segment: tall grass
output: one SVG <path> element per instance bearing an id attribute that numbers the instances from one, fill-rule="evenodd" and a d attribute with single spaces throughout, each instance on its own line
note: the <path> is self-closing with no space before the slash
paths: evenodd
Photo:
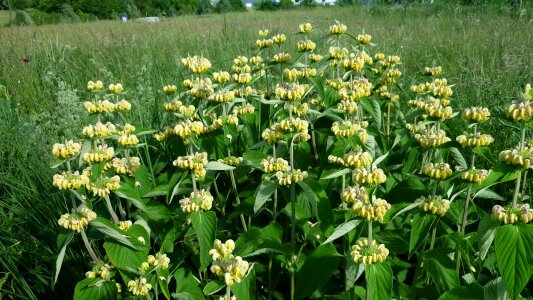
<path id="1" fill-rule="evenodd" d="M 209 58 L 217 68 L 227 68 L 235 56 L 253 54 L 258 29 L 267 28 L 274 33 L 280 32 L 288 35 L 287 45 L 293 46 L 298 38 L 294 33 L 299 23 L 310 22 L 323 29 L 337 20 L 359 31 L 371 34 L 383 53 L 399 55 L 404 63 L 402 86 L 407 93 L 418 72 L 429 63 L 442 66 L 446 77 L 455 85 L 455 106 L 459 109 L 473 105 L 495 106 L 505 103 L 515 96 L 524 84 L 533 82 L 533 22 L 531 14 L 519 14 L 505 7 L 493 6 L 436 6 L 319 8 L 288 11 L 234 13 L 204 17 L 188 16 L 165 20 L 158 24 L 106 21 L 96 23 L 0 28 L 0 84 L 6 87 L 10 97 L 0 96 L 0 225 L 0 279 L 6 271 L 11 274 L 1 291 L 9 298 L 53 298 L 50 285 L 56 250 L 57 218 L 66 211 L 63 194 L 57 193 L 51 188 L 50 144 L 79 134 L 80 125 L 86 123 L 79 112 L 80 103 L 87 96 L 82 92 L 88 80 L 100 79 L 106 82 L 121 82 L 128 90 L 127 99 L 142 109 L 135 112 L 136 124 L 143 122 L 144 127 L 159 127 L 159 109 L 164 95 L 154 87 L 183 81 L 178 59 L 189 54 L 200 54 Z M 68 295 L 82 273 L 78 267 L 84 266 L 75 245 L 67 256 L 62 276 L 56 288 L 58 294 Z M 496 136 L 501 124 L 494 122 L 488 130 Z M 497 137 L 500 146 L 504 145 L 507 137 Z M 318 32 L 315 39 L 326 38 L 325 32 Z M 318 49 L 319 53 L 326 54 L 328 49 Z M 29 57 L 28 64 L 21 60 Z"/>

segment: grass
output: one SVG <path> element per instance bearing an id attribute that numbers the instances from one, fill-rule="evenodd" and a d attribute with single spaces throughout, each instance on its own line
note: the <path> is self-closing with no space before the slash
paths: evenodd
<path id="1" fill-rule="evenodd" d="M 0 111 L 11 116 L 2 118 L 0 123 L 2 130 L 0 181 L 0 213 L 7 224 L 2 224 L 1 261 L 6 263 L 0 270 L 0 278 L 9 270 L 20 270 L 19 276 L 8 277 L 9 289 L 26 291 L 23 298 L 33 298 L 48 293 L 54 264 L 56 220 L 64 211 L 63 199 L 51 187 L 50 144 L 81 133 L 81 104 L 86 95 L 83 91 L 88 80 L 100 79 L 108 83 L 121 81 L 128 91 L 127 98 L 143 109 L 137 111 L 137 124 L 143 123 L 144 127 L 159 127 L 159 111 L 163 96 L 160 88 L 167 84 L 179 84 L 183 79 L 178 59 L 189 54 L 202 54 L 212 61 L 215 69 L 229 67 L 233 58 L 239 55 L 253 55 L 258 29 L 267 28 L 274 33 L 285 33 L 289 37 L 286 45 L 291 51 L 299 37 L 293 34 L 301 22 L 312 22 L 316 29 L 314 40 L 326 38 L 327 29 L 336 19 L 346 24 L 352 34 L 369 33 L 377 45 L 376 50 L 402 57 L 403 87 L 407 92 L 410 85 L 419 79 L 418 72 L 428 65 L 441 65 L 448 80 L 455 85 L 455 105 L 457 110 L 473 105 L 495 106 L 502 105 L 515 97 L 526 83 L 533 83 L 533 34 L 531 14 L 519 15 L 506 7 L 468 7 L 435 5 L 402 7 L 364 7 L 305 9 L 291 11 L 234 13 L 201 17 L 187 16 L 165 20 L 158 24 L 106 21 L 96 23 L 0 28 L 0 71 L 0 82 L 10 94 L 12 106 L 4 99 Z M 86 265 L 72 263 L 71 270 L 65 270 L 65 280 L 60 280 L 58 290 L 72 288 L 71 279 L 84 275 L 79 271 Z M 502 125 L 495 122 L 484 128 L 496 135 Z M 39 256 L 34 256 L 31 245 L 39 245 Z M 505 145 L 508 137 L 498 137 L 499 146 Z M 0 17 L 0 25 L 8 14 L 2 10 Z M 4 283 L 1 294 L 7 290 L 7 296 L 12 295 Z M 327 54 L 327 49 L 318 49 L 319 53 Z M 23 63 L 22 58 L 30 58 L 30 63 Z M 69 259 L 79 259 L 72 252 Z"/>

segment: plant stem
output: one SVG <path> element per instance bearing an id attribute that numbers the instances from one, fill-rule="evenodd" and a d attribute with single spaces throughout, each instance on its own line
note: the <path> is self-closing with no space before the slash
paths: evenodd
<path id="1" fill-rule="evenodd" d="M 114 211 L 112 206 L 111 203 L 110 199 L 108 195 L 107 194 L 104 198 L 107 208 L 112 218 L 115 223 L 118 223 L 119 221 L 118 217 Z"/>
<path id="2" fill-rule="evenodd" d="M 80 232 L 82 239 L 87 250 L 92 259 L 95 264 L 99 264 L 99 260 L 96 255 L 96 254 L 92 248 L 92 247 L 90 244 L 83 228 L 82 228 Z"/>
<path id="3" fill-rule="evenodd" d="M 512 203 L 513 207 L 517 205 L 517 203 L 520 187 L 522 171 L 519 171 L 515 186 L 513 198 Z M 525 134 L 526 128 L 524 123 L 522 123 L 521 126 L 521 137 L 519 147 L 519 153 L 520 153 L 524 150 Z"/>
<path id="4" fill-rule="evenodd" d="M 231 300 L 231 288 L 228 284 L 226 287 L 226 295 L 225 299 L 226 298 L 225 300 Z"/>

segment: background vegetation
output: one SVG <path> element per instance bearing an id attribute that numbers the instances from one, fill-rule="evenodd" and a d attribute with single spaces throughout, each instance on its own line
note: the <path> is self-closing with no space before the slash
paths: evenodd
<path id="1" fill-rule="evenodd" d="M 138 110 L 132 122 L 157 129 L 160 123 L 160 108 L 164 95 L 156 87 L 181 82 L 183 77 L 178 68 L 179 59 L 189 54 L 202 54 L 210 58 L 216 68 L 228 68 L 234 56 L 252 54 L 258 28 L 268 28 L 273 32 L 282 32 L 288 35 L 288 44 L 294 44 L 296 37 L 286 28 L 295 29 L 299 23 L 310 21 L 318 28 L 326 28 L 337 19 L 352 28 L 372 34 L 376 43 L 388 53 L 399 55 L 404 63 L 402 85 L 407 90 L 425 65 L 442 65 L 446 78 L 455 85 L 457 110 L 473 105 L 495 106 L 504 104 L 517 95 L 522 86 L 533 81 L 533 36 L 531 11 L 519 12 L 507 5 L 460 6 L 456 5 L 435 5 L 431 6 L 385 7 L 380 6 L 299 10 L 272 13 L 266 12 L 234 13 L 204 17 L 187 16 L 170 19 L 158 24 L 118 23 L 114 21 L 33 27 L 13 27 L 0 29 L 0 40 L 4 43 L 0 50 L 0 86 L 0 173 L 0 294 L 8 298 L 55 298 L 72 294 L 73 283 L 83 276 L 80 272 L 86 261 L 74 247 L 67 255 L 61 276 L 52 293 L 51 279 L 56 249 L 57 218 L 65 211 L 64 200 L 51 186 L 50 151 L 52 143 L 77 136 L 83 124 L 82 101 L 87 80 L 99 78 L 107 82 L 120 82 L 129 89 L 128 97 Z M 494 121 L 484 128 L 495 135 L 497 150 L 508 144 L 508 136 L 496 136 L 501 125 Z M 40 1 L 39 5 L 51 4 L 43 11 L 55 12 L 54 1 Z M 114 1 L 94 1 L 111 5 Z M 317 49 L 317 53 L 326 53 L 326 49 Z"/>

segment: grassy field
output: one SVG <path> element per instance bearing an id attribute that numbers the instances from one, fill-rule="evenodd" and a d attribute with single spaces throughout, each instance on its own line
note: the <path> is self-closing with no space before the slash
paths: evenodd
<path id="1" fill-rule="evenodd" d="M 400 85 L 406 90 L 402 100 L 406 100 L 410 85 L 420 80 L 420 72 L 425 66 L 441 65 L 450 83 L 455 85 L 455 110 L 474 105 L 494 106 L 503 104 L 516 97 L 526 83 L 533 83 L 533 18 L 530 13 L 521 15 L 506 8 L 494 7 L 427 6 L 421 7 L 358 7 L 307 9 L 278 12 L 251 12 L 197 17 L 187 16 L 165 20 L 156 24 L 129 22 L 124 24 L 113 21 L 79 24 L 0 28 L 0 82 L 6 89 L 0 91 L 0 206 L 0 254 L 5 265 L 0 270 L 0 283 L 5 271 L 21 269 L 19 277 L 6 277 L 11 289 L 23 289 L 24 298 L 34 298 L 49 292 L 55 246 L 54 224 L 64 208 L 62 197 L 57 195 L 51 185 L 50 144 L 79 134 L 84 123 L 82 107 L 87 80 L 101 79 L 105 82 L 121 82 L 128 92 L 127 98 L 138 107 L 136 124 L 156 128 L 160 126 L 159 111 L 163 96 L 161 89 L 166 84 L 179 84 L 183 79 L 179 61 L 183 56 L 199 54 L 209 58 L 216 69 L 229 67 L 233 58 L 239 55 L 249 56 L 256 53 L 257 30 L 266 28 L 275 33 L 286 33 L 288 40 L 284 47 L 291 53 L 298 38 L 294 33 L 301 22 L 311 22 L 316 29 L 313 40 L 327 39 L 327 28 L 337 20 L 347 25 L 351 34 L 369 33 L 376 44 L 375 52 L 400 55 L 403 63 L 401 70 L 404 75 Z M 56 292 L 72 293 L 73 284 L 83 274 L 77 274 L 75 260 L 80 259 L 73 250 L 69 255 L 71 270 L 63 270 Z M 39 264 L 32 262 L 28 249 L 33 249 L 36 242 L 40 244 Z M 486 129 L 496 135 L 501 123 L 493 122 Z M 0 26 L 8 16 L 6 12 L 0 12 Z M 507 136 L 497 137 L 499 146 L 505 144 Z M 326 54 L 328 49 L 322 48 L 317 53 Z"/>

